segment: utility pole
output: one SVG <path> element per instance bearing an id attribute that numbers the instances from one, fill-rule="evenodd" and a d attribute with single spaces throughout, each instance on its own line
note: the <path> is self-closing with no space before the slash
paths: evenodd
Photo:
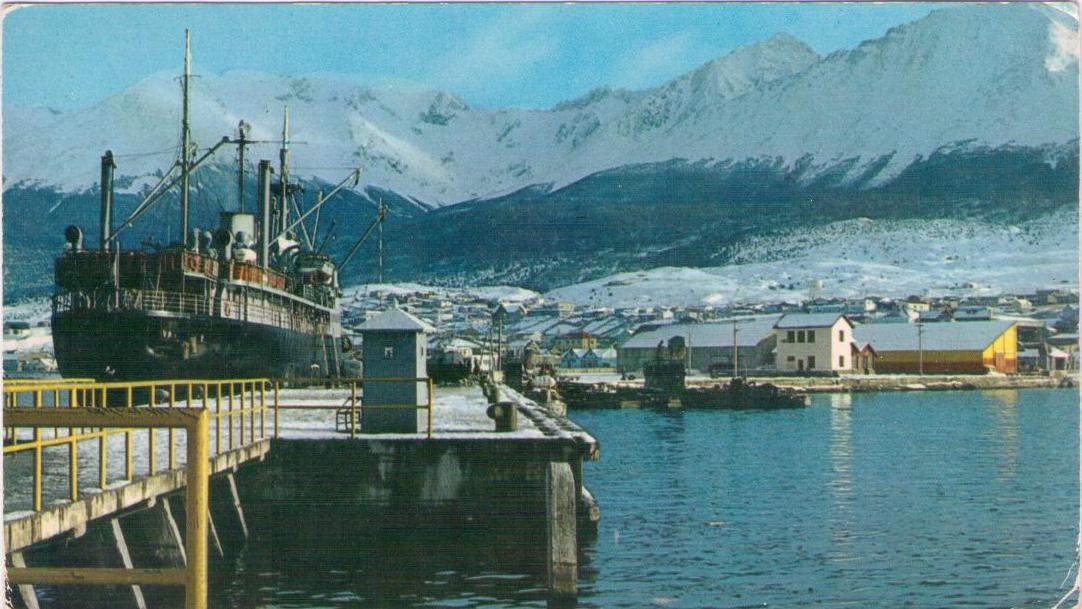
<path id="1" fill-rule="evenodd" d="M 382 218 L 384 218 L 386 214 L 386 207 L 380 197 L 380 216 L 381 220 L 378 226 L 378 280 L 381 285 L 384 281 L 384 247 L 383 224 Z"/>
<path id="2" fill-rule="evenodd" d="M 923 360 L 923 322 L 919 321 L 916 322 L 918 338 L 918 368 L 920 377 L 924 375 Z"/>
<path id="3" fill-rule="evenodd" d="M 737 339 L 738 331 L 737 320 L 733 319 L 733 378 L 737 378 L 739 374 L 738 371 L 738 365 L 739 361 L 738 356 L 738 343 Z"/>
<path id="4" fill-rule="evenodd" d="M 180 164 L 181 172 L 181 228 L 180 233 L 182 242 L 187 239 L 189 232 L 189 217 L 190 185 L 189 181 L 191 136 L 190 131 L 190 87 L 191 67 L 190 34 L 189 30 L 185 30 L 185 46 L 184 69 L 182 80 L 183 97 L 182 110 L 182 145 Z"/>

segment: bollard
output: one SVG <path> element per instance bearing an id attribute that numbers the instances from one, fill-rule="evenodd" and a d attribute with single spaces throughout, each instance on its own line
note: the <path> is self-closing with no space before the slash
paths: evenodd
<path id="1" fill-rule="evenodd" d="M 516 405 L 512 402 L 500 402 L 490 405 L 486 411 L 486 414 L 495 421 L 496 431 L 500 432 L 517 431 L 517 410 Z"/>

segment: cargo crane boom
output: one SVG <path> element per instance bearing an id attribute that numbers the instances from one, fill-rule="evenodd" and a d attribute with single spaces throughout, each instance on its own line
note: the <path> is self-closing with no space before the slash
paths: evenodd
<path id="1" fill-rule="evenodd" d="M 371 222 L 362 235 L 354 245 L 346 256 L 336 266 L 340 272 L 350 261 L 371 234 L 376 227 L 382 225 L 386 216 L 387 210 L 386 205 L 381 205 L 375 219 Z"/>

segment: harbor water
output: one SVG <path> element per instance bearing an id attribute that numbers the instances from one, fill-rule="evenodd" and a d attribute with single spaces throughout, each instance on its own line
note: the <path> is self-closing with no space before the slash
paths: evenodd
<path id="1" fill-rule="evenodd" d="M 602 459 L 586 465 L 586 481 L 603 507 L 599 531 L 580 548 L 580 607 L 1034 607 L 1048 608 L 1067 591 L 1061 586 L 1073 561 L 1078 519 L 1078 393 L 1066 389 L 817 395 L 805 410 L 761 412 L 614 410 L 573 412 L 572 417 L 602 442 Z M 211 581 L 211 605 L 248 608 L 545 606 L 543 583 L 533 557 L 522 555 L 518 535 L 536 535 L 534 528 L 418 526 L 375 531 L 357 539 L 322 540 L 318 551 L 303 543 L 267 545 L 254 538 L 233 564 Z"/>

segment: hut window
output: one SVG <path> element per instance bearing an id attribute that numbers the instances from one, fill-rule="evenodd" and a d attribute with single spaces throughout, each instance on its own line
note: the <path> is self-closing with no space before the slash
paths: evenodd
<path id="1" fill-rule="evenodd" d="M 810 343 L 814 343 L 815 341 L 815 334 L 816 334 L 814 330 L 809 330 L 807 333 L 807 342 Z"/>
<path id="2" fill-rule="evenodd" d="M 845 331 L 843 330 L 839 330 L 838 334 L 839 340 L 839 342 L 845 342 Z"/>
<path id="3" fill-rule="evenodd" d="M 395 353 L 394 347 L 384 347 L 384 359 L 394 359 Z"/>

